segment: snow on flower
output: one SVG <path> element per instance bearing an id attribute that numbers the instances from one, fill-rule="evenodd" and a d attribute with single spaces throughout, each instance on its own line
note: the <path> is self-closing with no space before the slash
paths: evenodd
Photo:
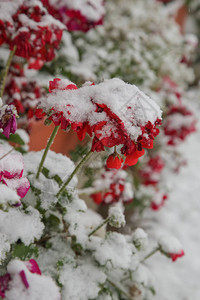
<path id="1" fill-rule="evenodd" d="M 103 0 L 72 0 L 74 1 L 66 0 L 42 0 L 42 2 L 47 9 L 48 9 L 49 13 L 66 25 L 67 29 L 70 31 L 81 31 L 86 32 L 97 25 L 101 25 L 103 21 L 103 17 L 105 12 L 103 4 Z"/>
<path id="2" fill-rule="evenodd" d="M 171 258 L 173 262 L 177 260 L 177 258 L 179 258 L 185 255 L 184 251 L 181 244 L 178 240 L 178 239 L 172 236 L 164 236 L 159 239 L 159 245 L 162 253 L 163 253 Z"/>
<path id="3" fill-rule="evenodd" d="M 37 120 L 41 118 L 38 113 L 38 111 L 36 115 L 36 108 L 39 102 L 46 94 L 46 90 L 42 87 L 35 81 L 27 79 L 24 73 L 24 67 L 18 63 L 13 63 L 10 68 L 10 72 L 8 74 L 5 87 L 4 96 L 3 98 L 6 104 L 13 104 L 16 108 L 18 114 L 21 118 L 18 119 L 18 125 L 29 130 L 30 126 L 30 122 L 34 119 Z"/>
<path id="4" fill-rule="evenodd" d="M 196 123 L 196 119 L 194 115 L 188 108 L 183 105 L 179 106 L 172 106 L 169 110 L 166 117 L 164 124 L 164 131 L 165 135 L 169 137 L 168 144 L 170 145 L 174 145 L 178 143 L 178 142 L 182 140 L 183 141 L 191 133 L 196 131 L 196 126 L 195 128 Z"/>
<path id="5" fill-rule="evenodd" d="M 43 233 L 44 225 L 41 221 L 41 217 L 39 212 L 35 209 L 33 207 L 29 207 L 25 210 L 21 210 L 18 208 L 11 208 L 7 211 L 3 212 L 5 211 L 0 210 L 0 233 L 5 234 L 6 234 L 8 242 L 10 243 L 14 243 L 18 241 L 20 239 L 25 245 L 29 245 L 30 243 L 34 242 L 35 238 L 39 239 Z"/>
<path id="6" fill-rule="evenodd" d="M 101 174 L 99 179 L 94 180 L 93 185 L 94 189 L 99 191 L 95 193 L 95 192 L 90 195 L 93 200 L 96 204 L 109 204 L 120 201 L 124 203 L 124 204 L 129 203 L 133 201 L 134 191 L 133 193 L 133 188 L 130 182 L 127 181 L 128 177 L 128 174 L 123 170 L 110 170 L 106 169 Z"/>
<path id="7" fill-rule="evenodd" d="M 0 14 L 0 28 L 3 37 L 1 43 L 6 42 L 12 50 L 16 47 L 15 55 L 28 59 L 29 63 L 29 68 L 40 69 L 45 62 L 53 59 L 55 55 L 54 50 L 59 47 L 59 45 L 62 35 L 63 30 L 65 27 L 62 23 L 50 16 L 40 1 L 36 0 L 32 2 L 27 0 L 21 1 L 22 0 L 17 0 L 14 5 L 13 2 L 7 3 L 0 3 L 0 9 L 3 13 Z M 5 18 L 9 15 L 8 19 Z"/>
<path id="8" fill-rule="evenodd" d="M 132 236 L 133 242 L 136 248 L 139 249 L 145 250 L 147 248 L 148 244 L 148 237 L 146 232 L 141 228 L 137 228 L 133 233 Z"/>
<path id="9" fill-rule="evenodd" d="M 7 269 L 8 273 L 0 277 L 0 296 L 9 300 L 13 300 L 16 299 L 16 295 L 20 295 L 20 299 L 24 300 L 26 299 L 35 300 L 37 299 L 46 300 L 44 299 L 61 300 L 58 288 L 51 278 L 47 276 L 42 275 L 37 263 L 34 259 L 28 260 L 30 261 L 11 260 L 8 265 Z"/>
<path id="10" fill-rule="evenodd" d="M 121 149 L 121 153 L 126 156 L 125 163 L 132 166 L 138 158 L 144 154 L 144 148 L 152 148 L 154 139 L 159 133 L 159 129 L 155 127 L 161 124 L 161 112 L 157 104 L 142 92 L 134 85 L 127 84 L 120 79 L 114 78 L 103 82 L 97 85 L 87 84 L 78 89 L 74 84 L 66 80 L 62 81 L 54 80 L 53 91 L 50 84 L 50 93 L 47 97 L 46 101 L 42 101 L 40 106 L 44 111 L 49 119 L 53 121 L 56 126 L 61 125 L 61 129 L 67 129 L 70 125 L 74 131 L 76 131 L 80 140 L 84 139 L 86 133 L 93 137 L 92 151 L 103 151 L 105 146 L 110 148 L 119 145 L 124 145 Z"/>
<path id="11" fill-rule="evenodd" d="M 3 183 L 7 185 L 8 187 L 16 192 L 20 198 L 23 198 L 27 193 L 30 187 L 29 180 L 25 177 L 23 177 L 24 164 L 22 155 L 16 152 L 12 152 L 8 154 L 8 148 L 5 148 L 1 146 L 0 149 L 0 178 L 2 182 Z"/>
<path id="12" fill-rule="evenodd" d="M 110 226 L 112 226 L 118 228 L 125 226 L 126 223 L 124 213 L 123 214 L 124 209 L 121 203 L 118 203 L 111 206 L 110 206 L 108 214 L 109 222 Z"/>

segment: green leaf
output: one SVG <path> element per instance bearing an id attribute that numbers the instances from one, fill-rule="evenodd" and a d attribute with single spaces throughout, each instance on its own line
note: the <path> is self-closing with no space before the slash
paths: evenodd
<path id="1" fill-rule="evenodd" d="M 21 138 L 19 134 L 15 133 L 16 134 L 12 134 L 8 137 L 10 138 L 8 140 L 1 132 L 0 135 L 0 139 L 7 140 L 7 141 L 12 142 L 18 144 L 22 146 L 26 144 L 25 143 L 22 138 Z"/>
<path id="2" fill-rule="evenodd" d="M 22 260 L 28 260 L 32 257 L 34 256 L 37 257 L 38 255 L 38 250 L 35 245 L 33 245 L 27 246 L 22 243 L 20 244 L 16 244 L 13 246 L 12 255 L 13 258 L 20 258 Z"/>

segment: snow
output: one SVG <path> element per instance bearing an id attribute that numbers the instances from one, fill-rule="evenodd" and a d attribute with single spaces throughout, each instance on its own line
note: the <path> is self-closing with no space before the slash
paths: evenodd
<path id="1" fill-rule="evenodd" d="M 101 288 L 100 285 L 104 283 L 106 279 L 104 272 L 97 266 L 99 265 L 92 264 L 90 260 L 88 261 L 87 257 L 85 257 L 84 260 L 80 260 L 77 262 L 65 265 L 61 271 L 59 282 L 64 285 L 62 292 L 62 300 L 85 300 L 92 299 L 96 298 Z M 77 265 L 78 262 L 78 267 Z"/>
<path id="2" fill-rule="evenodd" d="M 18 239 L 22 239 L 20 240 L 26 245 L 28 245 L 33 242 L 35 238 L 38 239 L 41 237 L 44 227 L 44 226 L 40 219 L 40 215 L 38 211 L 32 207 L 28 207 L 25 212 L 24 212 L 17 208 L 10 208 L 8 212 L 5 212 L 0 210 L 0 233 L 5 234 L 6 234 L 8 241 L 11 243 L 17 242 Z"/>
<path id="3" fill-rule="evenodd" d="M 11 276 L 11 280 L 9 283 L 9 290 L 5 294 L 7 300 L 16 300 L 16 295 L 20 295 L 20 300 L 48 300 L 46 299 L 53 300 L 60 300 L 59 290 L 57 286 L 50 277 L 45 276 L 30 272 L 26 266 L 25 262 L 17 260 L 12 260 L 7 266 L 8 272 Z M 24 283 L 20 275 L 20 271 L 24 271 L 29 287 L 25 287 Z"/>
<path id="4" fill-rule="evenodd" d="M 99 241 L 99 246 L 98 244 L 98 240 L 94 239 L 94 256 L 96 260 L 101 264 L 99 265 L 105 266 L 108 268 L 120 268 L 125 269 L 130 268 L 132 259 L 133 252 L 135 252 L 135 248 L 134 245 L 127 242 L 125 236 L 119 233 L 115 232 L 108 232 L 106 237 L 105 240 Z"/>
<path id="5" fill-rule="evenodd" d="M 100 20 L 103 16 L 105 12 L 103 4 L 103 0 L 72 0 L 74 1 L 68 0 L 49 0 L 49 3 L 58 9 L 62 10 L 61 9 L 66 6 L 70 9 L 80 11 L 82 15 L 89 19 L 91 21 L 96 21 Z"/>
<path id="6" fill-rule="evenodd" d="M 0 233 L 0 262 L 6 258 L 7 251 L 8 253 L 10 249 L 10 243 L 8 242 L 7 237 L 5 234 Z"/>
<path id="7" fill-rule="evenodd" d="M 180 174 L 175 175 L 170 179 L 173 180 L 174 188 L 171 192 L 170 198 L 162 209 L 156 212 L 147 211 L 144 216 L 143 223 L 149 235 L 157 240 L 162 236 L 174 236 L 182 243 L 182 248 L 186 255 L 175 262 L 170 262 L 169 258 L 166 258 L 158 253 L 151 257 L 146 263 L 152 271 L 154 278 L 156 291 L 155 300 L 165 299 L 166 300 L 190 300 L 188 299 L 199 300 L 200 295 L 199 280 L 200 261 L 199 256 L 200 234 L 199 236 L 200 220 L 199 216 L 200 206 L 199 198 L 200 190 L 200 175 L 199 171 L 200 165 L 200 142 L 200 122 L 198 122 L 198 131 L 190 136 L 179 148 L 181 152 L 186 158 L 188 163 L 182 170 Z M 195 110 L 198 115 L 200 111 L 199 104 L 189 103 Z M 195 96 L 198 100 L 199 91 Z M 170 250 L 177 250 L 175 249 L 167 249 Z"/>
<path id="8" fill-rule="evenodd" d="M 123 213 L 124 209 L 122 204 L 119 201 L 119 203 L 112 205 L 109 209 L 108 216 L 110 219 L 109 224 L 114 227 L 119 228 L 125 226 L 126 223 L 124 214 Z"/>
<path id="9" fill-rule="evenodd" d="M 134 246 L 135 244 L 136 248 L 138 248 L 143 250 L 147 248 L 148 244 L 148 236 L 146 232 L 141 228 L 137 228 L 133 233 L 132 235 Z"/>
<path id="10" fill-rule="evenodd" d="M 154 124 L 157 118 L 161 119 L 161 110 L 157 104 L 134 85 L 128 84 L 118 78 L 114 78 L 109 80 L 106 80 L 99 84 L 90 86 L 84 86 L 76 90 L 66 90 L 62 91 L 58 90 L 54 91 L 47 96 L 46 100 L 42 101 L 40 107 L 47 113 L 52 107 L 56 111 L 62 111 L 66 119 L 72 122 L 86 122 L 88 121 L 91 126 L 101 121 L 108 121 L 108 118 L 104 112 L 100 113 L 95 111 L 96 107 L 95 103 L 99 104 L 103 104 L 110 108 L 112 112 L 118 116 L 125 126 L 125 128 L 132 139 L 136 140 L 141 133 L 140 126 L 144 126 L 149 121 Z M 110 132 L 108 126 L 114 126 L 109 123 L 106 128 L 106 130 L 101 131 L 102 137 L 109 136 Z"/>

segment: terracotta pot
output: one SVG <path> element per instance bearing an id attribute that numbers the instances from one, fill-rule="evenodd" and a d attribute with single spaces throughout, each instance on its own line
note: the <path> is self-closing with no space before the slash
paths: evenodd
<path id="1" fill-rule="evenodd" d="M 30 135 L 30 141 L 29 145 L 31 151 L 37 151 L 45 148 L 48 140 L 54 128 L 54 125 L 52 124 L 49 126 L 44 126 L 44 121 L 39 121 L 34 123 L 32 127 L 32 131 Z M 65 132 L 62 130 L 60 128 L 52 145 L 50 149 L 58 153 L 63 153 L 61 154 L 69 155 L 69 152 L 75 148 L 78 143 L 78 139 L 76 134 L 72 131 L 68 132 Z"/>
<path id="2" fill-rule="evenodd" d="M 180 26 L 181 32 L 184 33 L 186 20 L 187 20 L 188 13 L 188 9 L 186 5 L 183 5 L 177 12 L 175 16 L 175 20 Z"/>

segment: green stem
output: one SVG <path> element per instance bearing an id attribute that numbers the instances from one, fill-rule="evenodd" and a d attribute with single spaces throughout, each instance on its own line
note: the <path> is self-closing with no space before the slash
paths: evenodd
<path id="1" fill-rule="evenodd" d="M 7 153 L 0 157 L 0 161 L 1 160 L 8 155 L 14 150 L 14 146 L 12 149 L 7 152 Z"/>
<path id="2" fill-rule="evenodd" d="M 4 70 L 2 73 L 2 83 L 0 91 L 0 96 L 2 99 L 4 91 L 5 87 L 6 79 L 10 66 L 11 63 L 17 47 L 16 48 L 16 44 L 13 48 L 13 50 L 11 50 Z"/>
<path id="3" fill-rule="evenodd" d="M 158 248 L 160 247 L 158 247 L 154 249 L 146 256 L 144 258 L 141 262 L 143 262 L 152 256 L 161 249 Z"/>
<path id="4" fill-rule="evenodd" d="M 119 293 L 123 295 L 128 299 L 126 300 L 134 300 L 134 298 L 123 290 L 118 286 L 117 287 L 116 283 L 113 282 L 109 279 L 107 279 L 108 282 L 117 290 L 118 290 Z"/>
<path id="5" fill-rule="evenodd" d="M 46 147 L 44 152 L 40 163 L 38 169 L 36 176 L 36 179 L 38 179 L 41 171 L 42 171 L 42 170 L 44 163 L 45 160 L 49 149 L 50 149 L 50 145 L 51 146 L 58 131 L 59 127 L 60 126 L 55 126 L 55 127 L 49 139 Z"/>
<path id="6" fill-rule="evenodd" d="M 98 226 L 88 234 L 88 238 L 89 237 L 92 235 L 102 227 L 110 221 L 110 217 L 109 217 L 106 219 Z"/>
<path id="7" fill-rule="evenodd" d="M 64 191 L 66 187 L 72 179 L 77 172 L 78 172 L 82 165 L 83 165 L 93 152 L 91 151 L 89 151 L 79 163 L 71 174 L 68 178 L 66 182 L 63 184 L 61 188 L 58 192 L 56 196 L 59 197 Z"/>

